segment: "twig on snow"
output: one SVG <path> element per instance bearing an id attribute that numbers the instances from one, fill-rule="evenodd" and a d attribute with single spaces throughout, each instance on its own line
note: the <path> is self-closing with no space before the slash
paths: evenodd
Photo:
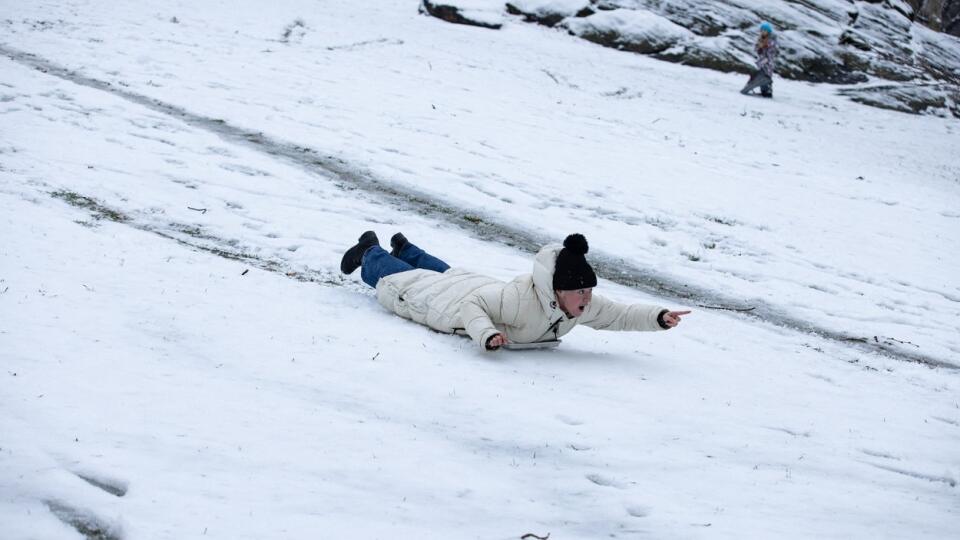
<path id="1" fill-rule="evenodd" d="M 531 533 L 523 534 L 525 535 L 521 536 L 521 540 L 526 540 L 530 538 L 537 540 L 548 540 L 550 536 L 550 535 L 549 531 L 545 536 L 539 536 L 535 534 Z"/>
<path id="2" fill-rule="evenodd" d="M 186 207 L 190 210 L 201 212 L 203 214 L 204 214 L 208 211 L 207 210 L 206 208 L 197 208 L 189 207 L 190 206 Z"/>
<path id="3" fill-rule="evenodd" d="M 905 341 L 890 337 L 885 337 L 883 338 L 887 343 L 884 344 L 888 344 L 892 341 L 900 344 L 909 345 L 919 348 L 919 345 L 913 343 L 908 341 Z M 874 342 L 880 343 L 878 336 L 874 336 Z"/>
<path id="4" fill-rule="evenodd" d="M 725 306 L 712 306 L 708 305 L 698 304 L 698 307 L 709 309 L 725 310 L 739 312 L 748 312 L 757 308 L 754 306 L 744 308 L 740 308 Z"/>

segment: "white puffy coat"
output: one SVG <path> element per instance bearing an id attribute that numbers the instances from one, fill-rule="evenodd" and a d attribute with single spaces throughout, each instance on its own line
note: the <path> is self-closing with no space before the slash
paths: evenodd
<path id="1" fill-rule="evenodd" d="M 507 283 L 461 269 L 452 268 L 443 273 L 420 269 L 393 274 L 380 279 L 376 287 L 377 301 L 396 314 L 444 333 L 467 333 L 482 348 L 491 336 L 502 332 L 510 342 L 521 343 L 555 340 L 569 332 L 579 323 L 600 330 L 633 331 L 654 331 L 663 329 L 657 321 L 659 314 L 667 309 L 658 306 L 620 304 L 596 295 L 581 316 L 569 319 L 558 306 L 552 284 L 556 258 L 563 245 L 553 244 L 543 247 L 535 258 L 533 274 L 520 276 Z"/>

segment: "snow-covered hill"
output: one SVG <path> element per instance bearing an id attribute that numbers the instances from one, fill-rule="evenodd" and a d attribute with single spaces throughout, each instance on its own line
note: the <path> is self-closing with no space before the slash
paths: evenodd
<path id="1" fill-rule="evenodd" d="M 496 32 L 422 17 L 408 0 L 363 4 L 343 1 L 119 3 L 76 1 L 4 4 L 0 91 L 0 506 L 2 538 L 517 538 L 527 533 L 554 538 L 946 538 L 956 526 L 960 466 L 958 220 L 957 122 L 861 107 L 807 82 L 780 81 L 774 102 L 739 96 L 741 78 L 619 53 L 537 25 L 509 25 Z M 385 238 L 397 230 L 456 265 L 505 279 L 529 271 L 533 246 L 581 231 L 604 278 L 597 291 L 614 299 L 693 308 L 683 327 L 662 334 L 619 334 L 577 329 L 557 351 L 484 353 L 465 339 L 433 333 L 382 311 L 365 284 L 337 272 L 340 254 L 366 228 Z"/>

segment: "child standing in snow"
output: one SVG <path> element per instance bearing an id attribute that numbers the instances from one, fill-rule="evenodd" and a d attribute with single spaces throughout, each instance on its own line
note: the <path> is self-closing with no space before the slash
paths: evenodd
<path id="1" fill-rule="evenodd" d="M 580 234 L 569 235 L 562 245 L 547 245 L 536 255 L 532 274 L 521 276 L 508 283 L 460 269 L 455 269 L 411 243 L 399 232 L 391 240 L 391 253 L 381 248 L 375 232 L 368 231 L 344 254 L 340 270 L 347 275 L 360 268 L 363 281 L 376 289 L 379 302 L 394 313 L 444 333 L 467 334 L 480 346 L 490 351 L 511 343 L 522 344 L 554 342 L 580 324 L 599 330 L 632 331 L 666 330 L 675 327 L 689 311 L 673 311 L 659 306 L 636 304 L 621 304 L 592 294 L 598 279 L 585 258 L 588 248 L 587 240 Z"/>
<path id="2" fill-rule="evenodd" d="M 778 44 L 773 32 L 773 25 L 768 22 L 763 22 L 760 26 L 760 36 L 754 48 L 757 55 L 757 69 L 741 91 L 742 94 L 748 94 L 756 88 L 760 88 L 762 97 L 772 98 L 772 80 Z"/>

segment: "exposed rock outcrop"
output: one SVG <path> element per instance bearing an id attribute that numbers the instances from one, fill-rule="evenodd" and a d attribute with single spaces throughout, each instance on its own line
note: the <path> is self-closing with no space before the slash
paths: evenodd
<path id="1" fill-rule="evenodd" d="M 679 63 L 723 71 L 747 73 L 754 69 L 753 45 L 760 21 L 769 21 L 776 27 L 780 45 L 777 74 L 785 78 L 827 83 L 865 86 L 843 89 L 842 93 L 859 102 L 914 113 L 954 114 L 960 117 L 957 98 L 960 93 L 960 39 L 947 33 L 960 33 L 960 0 L 784 0 L 780 2 L 749 3 L 736 0 L 509 0 L 444 0 L 449 4 L 484 13 L 499 10 L 508 18 L 557 28 L 601 45 Z M 422 0 L 427 12 L 437 11 L 436 0 Z"/>
<path id="2" fill-rule="evenodd" d="M 586 18 L 574 18 L 564 21 L 563 25 L 569 32 L 582 38 L 605 46 L 642 54 L 652 54 L 661 53 L 682 42 L 686 42 L 694 35 L 687 29 L 651 12 L 639 10 L 614 10 L 600 12 Z"/>
<path id="3" fill-rule="evenodd" d="M 889 84 L 870 87 L 841 89 L 840 94 L 848 96 L 854 101 L 868 105 L 898 111 L 918 114 L 926 111 L 939 109 L 948 110 L 960 119 L 960 91 L 955 87 L 943 84 L 924 85 L 906 83 L 908 84 Z"/>
<path id="4" fill-rule="evenodd" d="M 496 9 L 491 9 L 493 3 L 487 2 L 466 2 L 462 0 L 451 1 L 421 0 L 419 11 L 451 23 L 467 25 L 493 29 L 500 29 L 502 24 L 496 14 Z"/>

